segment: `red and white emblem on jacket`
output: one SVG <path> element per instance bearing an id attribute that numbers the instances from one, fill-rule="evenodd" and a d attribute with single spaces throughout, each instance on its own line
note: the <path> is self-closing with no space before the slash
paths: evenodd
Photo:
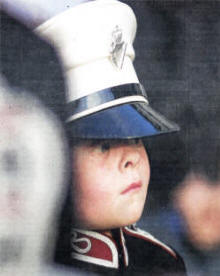
<path id="1" fill-rule="evenodd" d="M 96 264 L 108 267 L 118 268 L 118 252 L 117 247 L 113 240 L 106 236 L 97 232 L 82 230 L 74 229 L 72 232 L 71 244 L 72 252 L 71 257 L 82 261 Z"/>
<path id="2" fill-rule="evenodd" d="M 147 244 L 153 244 L 175 258 L 177 258 L 176 253 L 169 247 L 160 241 L 155 238 L 149 233 L 133 226 L 131 227 L 124 227 L 119 229 L 120 233 L 120 240 L 118 246 L 112 238 L 108 236 L 98 232 L 75 229 L 72 231 L 71 242 L 71 250 L 72 248 L 71 257 L 74 259 L 107 267 L 114 268 L 119 268 L 119 250 L 121 253 L 122 261 L 125 267 L 128 266 L 129 258 L 127 249 L 126 244 L 126 238 L 131 237 L 142 241 Z"/>

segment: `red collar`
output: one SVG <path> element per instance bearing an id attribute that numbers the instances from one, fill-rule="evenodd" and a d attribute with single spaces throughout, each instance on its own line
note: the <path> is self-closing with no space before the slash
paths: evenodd
<path id="1" fill-rule="evenodd" d="M 124 259 L 124 265 L 127 266 L 128 264 L 128 256 L 122 229 L 119 229 L 120 233 L 120 245 L 117 245 L 113 239 L 108 236 L 98 232 L 78 229 L 73 229 L 71 237 L 71 250 L 72 248 L 71 257 L 74 259 L 80 260 L 86 262 L 92 263 L 106 267 L 117 268 L 119 267 L 119 259 L 118 246 L 122 246 L 122 250 Z"/>
<path id="2" fill-rule="evenodd" d="M 129 261 L 124 235 L 134 237 L 142 240 L 148 243 L 154 244 L 155 246 L 159 247 L 164 250 L 175 258 L 177 258 L 176 254 L 173 250 L 163 243 L 152 236 L 151 234 L 133 226 L 134 227 L 124 227 L 119 229 L 120 233 L 120 240 L 118 245 L 113 239 L 108 236 L 98 232 L 75 229 L 72 230 L 71 241 L 71 257 L 74 259 L 107 267 L 115 268 L 119 268 L 119 252 L 118 248 L 121 248 L 123 259 L 121 263 L 125 266 L 128 266 Z"/>

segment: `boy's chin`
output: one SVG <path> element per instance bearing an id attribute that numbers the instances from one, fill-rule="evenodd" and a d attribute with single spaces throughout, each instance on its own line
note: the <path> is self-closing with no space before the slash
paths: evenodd
<path id="1" fill-rule="evenodd" d="M 120 225 L 120 227 L 131 225 L 137 222 L 138 222 L 142 215 L 143 211 L 143 207 L 137 206 L 137 208 L 133 208 L 132 210 L 129 210 L 129 207 L 126 213 L 125 211 L 125 213 L 121 215 L 121 218 L 118 224 Z"/>
<path id="2" fill-rule="evenodd" d="M 122 220 L 119 227 L 123 227 L 131 225 L 137 223 L 141 217 L 142 213 L 143 212 L 136 214 L 126 219 L 125 218 L 123 219 Z"/>
<path id="3" fill-rule="evenodd" d="M 87 222 L 77 221 L 74 226 L 77 228 L 87 230 L 92 230 L 103 231 L 110 230 L 114 229 L 131 225 L 137 222 L 140 218 L 142 213 L 140 213 L 133 216 L 131 216 L 128 218 L 122 218 L 118 221 L 108 222 L 110 221 L 99 223 L 92 223 Z"/>
<path id="4" fill-rule="evenodd" d="M 136 223 L 140 218 L 142 214 L 144 206 L 144 203 L 143 205 L 137 204 L 133 204 L 135 205 L 126 208 L 122 208 L 116 212 L 114 212 L 106 214 L 105 213 L 99 216 L 97 215 L 92 217 L 90 216 L 75 216 L 74 220 L 73 227 L 81 229 L 90 230 L 109 230 L 121 227 L 123 227 Z"/>

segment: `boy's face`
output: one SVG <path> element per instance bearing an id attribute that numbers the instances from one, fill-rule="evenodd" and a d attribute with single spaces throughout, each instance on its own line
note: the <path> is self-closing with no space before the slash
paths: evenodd
<path id="1" fill-rule="evenodd" d="M 142 213 L 145 201 L 150 175 L 150 168 L 147 154 L 141 140 L 119 141 L 106 140 L 98 141 L 89 140 L 78 145 L 73 148 L 73 185 L 75 218 L 77 223 L 77 227 L 92 229 L 98 229 L 103 230 L 110 229 L 135 223 L 140 217 Z"/>

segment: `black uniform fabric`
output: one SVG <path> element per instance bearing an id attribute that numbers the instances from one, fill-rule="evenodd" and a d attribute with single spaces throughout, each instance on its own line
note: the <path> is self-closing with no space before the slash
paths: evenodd
<path id="1" fill-rule="evenodd" d="M 65 252 L 63 244 L 58 249 L 57 258 L 57 262 L 78 268 L 84 271 L 95 273 L 97 275 L 131 275 L 164 276 L 187 276 L 184 262 L 177 252 L 156 239 L 148 233 L 132 226 L 114 230 L 112 238 L 98 232 L 81 230 L 76 229 L 71 232 L 76 237 L 72 238 L 71 235 L 67 238 Z M 111 263 L 105 263 L 111 250 L 112 259 L 116 259 Z M 112 248 L 109 252 L 110 246 Z"/>

